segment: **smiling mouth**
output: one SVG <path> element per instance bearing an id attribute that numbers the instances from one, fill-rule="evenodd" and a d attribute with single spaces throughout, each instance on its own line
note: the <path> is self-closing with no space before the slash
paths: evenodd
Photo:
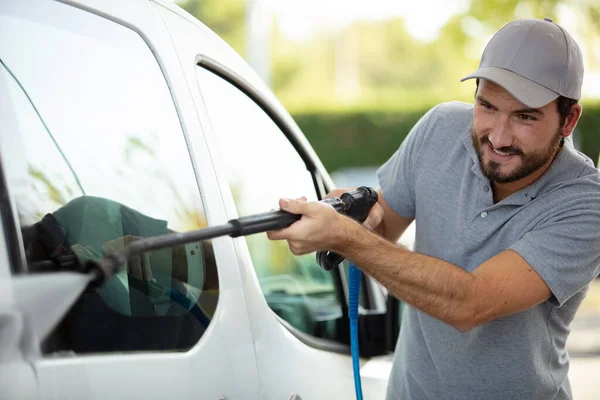
<path id="1" fill-rule="evenodd" d="M 492 146 L 490 144 L 491 149 L 497 154 L 503 156 L 508 156 L 515 155 L 515 153 L 507 152 L 503 152 L 496 149 Z"/>

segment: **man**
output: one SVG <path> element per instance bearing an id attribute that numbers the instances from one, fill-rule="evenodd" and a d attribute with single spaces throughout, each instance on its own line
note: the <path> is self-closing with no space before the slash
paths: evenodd
<path id="1" fill-rule="evenodd" d="M 592 279 L 600 273 L 600 178 L 591 160 L 574 149 L 567 137 L 572 133 L 581 114 L 580 96 L 583 72 L 581 55 L 577 44 L 564 29 L 548 19 L 512 21 L 500 30 L 484 49 L 479 70 L 462 79 L 477 79 L 476 104 L 446 103 L 431 109 L 415 126 L 397 152 L 378 170 L 380 198 L 364 225 L 368 230 L 323 203 L 281 199 L 281 209 L 304 216 L 287 229 L 268 233 L 272 240 L 286 239 L 295 255 L 323 249 L 342 253 L 407 304 L 388 388 L 388 399 L 564 399 L 572 397 L 567 375 L 569 358 L 565 346 L 571 322 Z M 416 239 L 414 253 L 393 244 L 414 218 L 416 222 Z"/>

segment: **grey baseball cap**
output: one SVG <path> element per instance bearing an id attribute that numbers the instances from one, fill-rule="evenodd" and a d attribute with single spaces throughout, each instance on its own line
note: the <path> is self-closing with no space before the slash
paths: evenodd
<path id="1" fill-rule="evenodd" d="M 479 78 L 491 81 L 501 86 L 522 103 L 531 108 L 539 108 L 562 96 L 577 100 L 581 99 L 581 90 L 584 69 L 580 49 L 569 33 L 549 18 L 543 20 L 533 19 L 521 19 L 508 23 L 495 34 L 484 49 L 478 70 L 460 80 L 464 81 L 470 79 Z"/>

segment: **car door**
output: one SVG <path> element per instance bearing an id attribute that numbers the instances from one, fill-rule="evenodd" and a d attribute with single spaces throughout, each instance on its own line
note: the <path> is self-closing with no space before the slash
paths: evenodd
<path id="1" fill-rule="evenodd" d="M 100 288 L 86 290 L 81 296 L 68 294 L 47 268 L 65 257 L 95 260 L 140 238 L 190 230 L 224 222 L 226 215 L 198 117 L 183 78 L 182 70 L 156 4 L 144 1 L 115 2 L 93 1 L 64 3 L 52 1 L 30 0 L 0 3 L 0 46 L 1 162 L 6 165 L 6 185 L 0 185 L 7 207 L 2 209 L 6 252 L 0 251 L 0 279 L 3 287 L 19 288 L 35 299 L 25 311 L 17 309 L 11 291 L 3 291 L 3 321 L 12 313 L 25 321 L 22 331 L 13 334 L 12 346 L 25 341 L 30 347 L 20 347 L 22 373 L 16 374 L 11 393 L 31 394 L 43 399 L 173 398 L 242 399 L 261 397 L 251 333 L 239 269 L 229 267 L 236 254 L 230 237 L 153 251 L 130 260 L 125 268 Z M 51 324 L 38 310 L 50 309 L 56 315 L 58 302 L 64 307 Z M 47 323 L 47 333 L 34 329 L 37 318 Z M 0 380 L 2 394 L 10 382 Z M 6 229 L 9 220 L 15 221 L 14 230 Z"/>
<path id="2" fill-rule="evenodd" d="M 294 393 L 303 398 L 351 398 L 355 395 L 352 368 L 348 348 L 348 329 L 345 275 L 344 267 L 329 273 L 317 265 L 315 253 L 295 257 L 284 241 L 270 242 L 264 233 L 237 240 L 239 258 L 243 268 L 250 277 L 246 289 L 262 389 L 266 399 L 277 399 Z M 229 189 L 238 215 L 249 215 L 278 207 L 278 199 L 282 197 L 296 198 L 304 195 L 310 200 L 319 200 L 324 194 L 321 178 L 308 149 L 298 142 L 295 146 L 263 108 L 251 92 L 251 87 L 244 88 L 226 69 L 205 59 L 199 65 L 196 72 L 218 150 L 219 159 L 223 164 Z M 383 396 L 387 380 L 387 375 L 377 377 L 365 376 L 363 384 L 366 396 L 376 398 Z M 382 298 L 376 287 L 363 285 L 362 305 L 366 307 L 369 299 Z M 317 384 L 325 375 L 328 384 Z"/>
<path id="3" fill-rule="evenodd" d="M 305 196 L 312 200 L 320 199 L 332 184 L 320 162 L 295 124 L 252 70 L 227 46 L 197 21 L 170 6 L 171 12 L 163 15 L 186 74 L 186 78 L 204 128 L 229 218 L 277 209 L 279 198 Z M 352 398 L 354 394 L 352 366 L 349 353 L 345 274 L 344 267 L 328 273 L 315 264 L 315 254 L 298 257 L 292 255 L 284 242 L 269 242 L 264 233 L 236 239 L 237 265 L 244 279 L 244 287 L 259 370 L 262 394 L 265 399 L 291 398 L 295 395 L 301 398 Z M 375 358 L 364 360 L 366 367 L 377 361 L 380 368 L 364 368 L 363 385 L 366 396 L 376 398 L 384 396 L 390 362 L 378 362 Z M 378 286 L 369 281 L 364 287 L 361 303 L 363 314 L 382 312 L 385 308 L 385 300 Z"/>

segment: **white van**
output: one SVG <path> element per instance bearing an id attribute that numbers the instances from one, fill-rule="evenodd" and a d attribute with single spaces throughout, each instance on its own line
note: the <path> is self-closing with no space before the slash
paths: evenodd
<path id="1" fill-rule="evenodd" d="M 355 393 L 349 346 L 346 265 L 327 273 L 316 264 L 314 254 L 293 257 L 285 242 L 270 242 L 264 233 L 235 239 L 225 237 L 150 252 L 134 259 L 101 288 L 80 291 L 82 273 L 54 271 L 55 260 L 71 257 L 97 259 L 140 238 L 219 225 L 237 217 L 275 209 L 279 198 L 304 196 L 320 200 L 333 186 L 325 169 L 292 118 L 248 65 L 215 34 L 171 2 L 140 0 L 40 0 L 0 1 L 0 205 L 0 399 L 352 399 Z M 363 392 L 366 399 L 383 399 L 398 330 L 399 305 L 367 277 L 362 286 L 360 332 Z"/>

